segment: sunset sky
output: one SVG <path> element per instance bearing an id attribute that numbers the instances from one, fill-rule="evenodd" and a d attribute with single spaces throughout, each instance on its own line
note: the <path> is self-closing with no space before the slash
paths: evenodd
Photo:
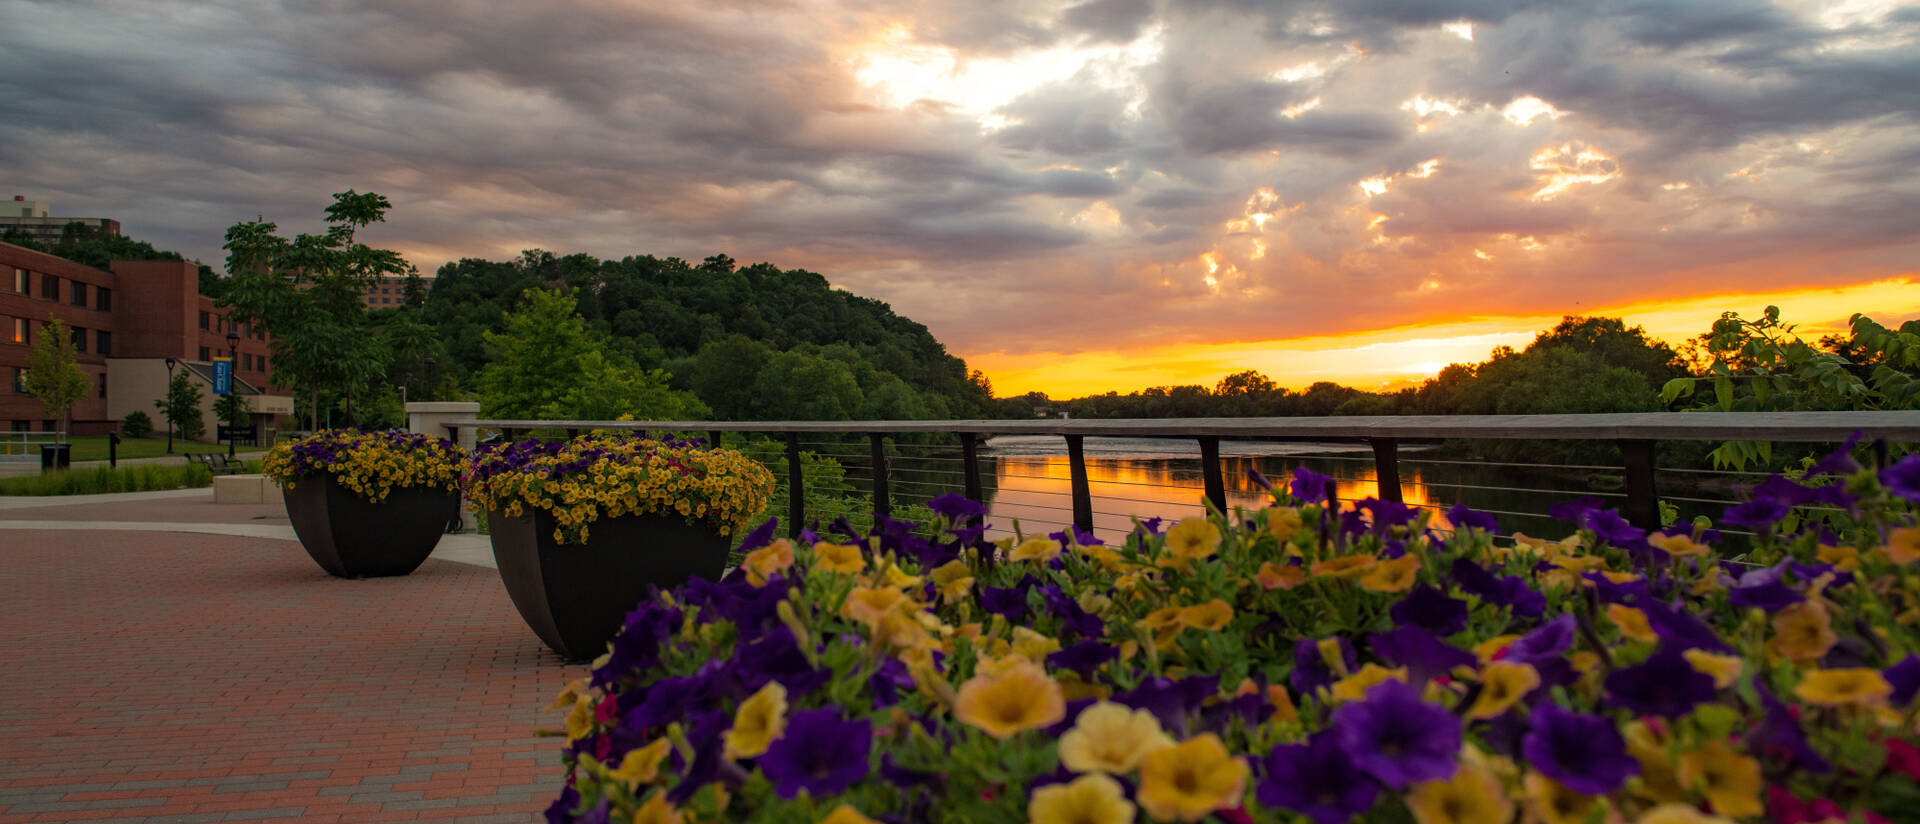
<path id="1" fill-rule="evenodd" d="M 53 202 L 56 215 L 115 217 L 130 235 L 216 263 L 224 227 L 262 214 L 291 231 L 314 231 L 329 194 L 349 187 L 386 194 L 396 208 L 368 242 L 397 249 L 427 272 L 456 257 L 513 258 L 520 250 L 733 258 L 812 270 L 917 320 L 1008 394 L 1040 389 L 1057 397 L 1215 379 L 1254 367 L 1290 387 L 1329 379 L 1369 388 L 1401 383 L 1527 340 L 1566 313 L 1620 315 L 1671 341 L 1703 330 L 1726 308 L 1752 315 L 1771 302 L 1811 330 L 1836 330 L 1857 310 L 1889 323 L 1920 316 L 1920 5 L 1879 0 L 1598 0 L 1590 2 L 1507 0 L 1087 0 L 1080 2 L 745 0 L 451 0 L 447 2 L 0 1 L 0 194 Z"/>

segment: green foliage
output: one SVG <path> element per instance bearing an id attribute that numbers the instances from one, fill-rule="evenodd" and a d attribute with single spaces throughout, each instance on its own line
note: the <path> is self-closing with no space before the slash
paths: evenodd
<path id="1" fill-rule="evenodd" d="M 1920 409 L 1920 321 L 1910 321 L 1895 332 L 1858 313 L 1851 318 L 1851 339 L 1826 341 L 1826 349 L 1809 344 L 1795 334 L 1796 325 L 1781 321 L 1778 306 L 1768 306 L 1757 319 L 1747 320 L 1735 312 L 1726 312 L 1698 342 L 1710 360 L 1703 375 L 1673 378 L 1660 389 L 1659 400 L 1670 407 L 1684 400 L 1693 400 L 1692 411 L 1772 411 Z M 1715 465 L 1743 469 L 1751 464 L 1770 465 L 1774 457 L 1770 443 L 1726 442 L 1710 453 Z"/>
<path id="2" fill-rule="evenodd" d="M 121 433 L 128 438 L 145 438 L 153 431 L 153 424 L 151 419 L 143 410 L 133 410 L 126 415 L 122 422 Z"/>
<path id="3" fill-rule="evenodd" d="M 589 329 L 576 311 L 573 291 L 564 292 L 536 288 L 526 291 L 521 308 L 506 319 L 506 332 L 483 334 L 492 356 L 480 374 L 480 396 L 485 416 L 507 419 L 534 419 L 611 420 L 627 414 L 638 420 L 689 420 L 706 418 L 712 413 L 694 394 L 670 388 L 670 375 L 660 370 L 647 370 L 618 355 L 607 355 L 604 337 Z"/>
<path id="4" fill-rule="evenodd" d="M 162 418 L 169 423 L 170 430 L 182 439 L 193 440 L 205 435 L 205 426 L 201 410 L 202 393 L 184 370 L 173 375 L 165 399 L 155 400 L 155 407 L 161 412 Z"/>
<path id="5" fill-rule="evenodd" d="M 242 426 L 249 422 L 252 411 L 250 400 L 236 392 L 231 392 L 227 395 L 217 396 L 213 406 L 215 415 L 222 423 L 230 427 Z"/>
<path id="6" fill-rule="evenodd" d="M 75 403 L 86 395 L 89 385 L 85 374 L 78 366 L 76 354 L 67 325 L 56 317 L 43 327 L 28 356 L 24 381 L 27 392 L 40 402 L 48 418 L 64 420 Z"/>
<path id="7" fill-rule="evenodd" d="M 114 468 L 105 466 L 0 479 L 0 495 L 43 496 L 94 494 L 205 487 L 211 484 L 210 469 L 190 463 L 185 465 L 144 464 Z"/>
<path id="8" fill-rule="evenodd" d="M 870 530 L 874 522 L 872 497 L 847 481 L 845 467 L 837 460 L 810 450 L 801 450 L 800 457 L 806 523 L 828 525 L 843 517 L 858 531 Z M 767 467 L 776 480 L 776 487 L 767 509 L 756 520 L 777 516 L 784 525 L 790 521 L 788 509 L 790 484 L 784 443 L 756 435 L 742 444 L 726 444 Z M 923 524 L 933 522 L 934 514 L 921 503 L 894 507 L 893 519 Z"/>

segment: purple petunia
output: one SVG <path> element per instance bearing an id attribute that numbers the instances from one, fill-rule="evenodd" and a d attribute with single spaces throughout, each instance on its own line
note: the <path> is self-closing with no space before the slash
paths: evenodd
<path id="1" fill-rule="evenodd" d="M 545 809 L 544 814 L 545 819 L 548 824 L 570 824 L 575 821 L 573 812 L 580 802 L 581 798 L 576 788 L 569 786 L 564 786 L 560 795 Z"/>
<path id="2" fill-rule="evenodd" d="M 989 613 L 1001 615 L 1010 621 L 1017 624 L 1025 620 L 1028 613 L 1027 597 L 1024 589 L 1017 587 L 1000 588 L 983 586 L 980 590 L 979 602 L 982 609 Z"/>
<path id="3" fill-rule="evenodd" d="M 1690 713 L 1698 704 L 1713 700 L 1716 690 L 1713 678 L 1693 667 L 1674 646 L 1664 645 L 1640 665 L 1612 671 L 1606 678 L 1604 684 L 1610 704 L 1645 715 L 1655 715 L 1671 719 L 1678 718 Z"/>
<path id="4" fill-rule="evenodd" d="M 1304 467 L 1296 467 L 1290 487 L 1292 495 L 1309 503 L 1324 503 L 1328 501 L 1334 488 L 1332 478 L 1309 470 Z"/>
<path id="5" fill-rule="evenodd" d="M 1263 805 L 1291 810 L 1306 816 L 1321 824 L 1338 824 L 1366 812 L 1374 806 L 1381 788 L 1373 778 L 1360 770 L 1342 748 L 1333 731 L 1327 730 L 1312 735 L 1305 744 L 1276 746 L 1265 759 L 1266 775 L 1256 788 L 1256 798 Z"/>
<path id="6" fill-rule="evenodd" d="M 1447 521 L 1460 530 L 1479 529 L 1489 534 L 1499 534 L 1498 523 L 1493 515 L 1468 508 L 1463 504 L 1456 503 L 1446 513 Z"/>
<path id="7" fill-rule="evenodd" d="M 1888 491 L 1911 502 L 1920 503 L 1920 453 L 1910 454 L 1879 472 L 1879 481 Z"/>
<path id="8" fill-rule="evenodd" d="M 834 708 L 793 712 L 781 737 L 773 741 L 758 761 L 759 768 L 774 783 L 776 795 L 783 799 L 793 799 L 804 789 L 815 798 L 835 795 L 868 775 L 872 740 L 871 724 L 868 720 L 842 721 Z"/>
<path id="9" fill-rule="evenodd" d="M 1581 496 L 1574 499 L 1550 505 L 1548 509 L 1549 518 L 1571 522 L 1577 525 L 1583 525 L 1587 519 L 1587 513 L 1602 507 L 1603 503 L 1599 499 L 1592 496 Z"/>
<path id="10" fill-rule="evenodd" d="M 1817 462 L 1800 476 L 1802 480 L 1808 480 L 1823 474 L 1850 475 L 1860 471 L 1863 467 L 1852 457 L 1852 451 L 1862 437 L 1862 433 L 1856 430 L 1842 445 Z"/>
<path id="11" fill-rule="evenodd" d="M 1269 493 L 1273 492 L 1273 487 L 1270 481 L 1255 467 L 1249 466 L 1247 472 L 1249 482 Z"/>
<path id="12" fill-rule="evenodd" d="M 1103 664 L 1118 659 L 1119 651 L 1116 646 L 1097 640 L 1086 640 L 1046 655 L 1046 663 L 1053 668 L 1070 670 L 1079 674 L 1090 681 L 1094 670 Z"/>
<path id="13" fill-rule="evenodd" d="M 1396 501 L 1388 501 L 1375 498 L 1368 498 L 1355 503 L 1356 510 L 1362 510 L 1367 513 L 1371 531 L 1377 535 L 1386 535 L 1392 526 L 1403 526 L 1412 522 L 1418 514 L 1419 510 Z"/>
<path id="14" fill-rule="evenodd" d="M 981 504 L 956 493 L 946 493 L 929 501 L 928 508 L 952 522 L 956 522 L 984 515 L 987 509 Z"/>
<path id="15" fill-rule="evenodd" d="M 1428 631 L 1415 627 L 1404 627 L 1392 631 L 1369 636 L 1369 643 L 1373 654 L 1391 665 L 1407 668 L 1414 684 L 1422 684 L 1453 671 L 1455 667 L 1476 665 L 1477 659 L 1473 654 L 1449 645 Z"/>
<path id="16" fill-rule="evenodd" d="M 1472 561 L 1458 557 L 1450 568 L 1450 575 L 1462 591 L 1472 594 L 1491 604 L 1509 607 L 1515 616 L 1535 619 L 1545 613 L 1546 602 L 1543 594 L 1527 586 L 1524 580 L 1517 576 L 1496 576 Z"/>
<path id="17" fill-rule="evenodd" d="M 1883 676 L 1894 689 L 1889 698 L 1891 706 L 1904 709 L 1920 688 L 1920 656 L 1909 654 L 1905 659 L 1881 672 Z"/>
<path id="18" fill-rule="evenodd" d="M 1723 515 L 1721 521 L 1727 525 L 1761 529 L 1771 527 L 1787 515 L 1792 508 L 1789 504 L 1776 498 L 1768 497 L 1757 497 L 1746 502 L 1728 508 Z"/>
<path id="19" fill-rule="evenodd" d="M 1649 598 L 1641 607 L 1649 622 L 1650 627 L 1661 640 L 1663 646 L 1669 646 L 1682 650 L 1694 648 L 1729 654 L 1733 650 L 1709 627 L 1697 618 L 1680 607 L 1667 605 Z"/>
<path id="20" fill-rule="evenodd" d="M 1832 764 L 1809 745 L 1804 733 L 1789 707 L 1777 699 L 1761 682 L 1759 678 L 1754 678 L 1752 682 L 1765 712 L 1762 722 L 1748 731 L 1746 738 L 1750 750 L 1784 761 L 1791 769 L 1817 773 L 1831 772 Z"/>
<path id="21" fill-rule="evenodd" d="M 1289 683 L 1297 693 L 1308 696 L 1316 694 L 1321 688 L 1329 686 L 1340 677 L 1328 666 L 1321 653 L 1318 640 L 1302 638 L 1295 641 L 1294 654 L 1294 667 L 1289 676 Z M 1346 670 L 1350 672 L 1358 669 L 1358 659 L 1353 646 L 1343 637 L 1335 636 L 1335 640 Z"/>
<path id="22" fill-rule="evenodd" d="M 1427 584 L 1419 584 L 1402 599 L 1390 607 L 1389 614 L 1396 625 L 1419 627 L 1441 636 L 1451 635 L 1465 628 L 1468 616 L 1468 606 L 1466 601 L 1448 596 L 1444 591 Z"/>
<path id="23" fill-rule="evenodd" d="M 1178 735 L 1186 731 L 1187 719 L 1199 711 L 1207 699 L 1218 693 L 1219 674 L 1190 676 L 1178 681 L 1162 676 L 1145 679 L 1132 690 L 1114 695 L 1112 701 L 1136 709 L 1144 709 L 1154 715 L 1166 729 Z"/>
<path id="24" fill-rule="evenodd" d="M 1641 772 L 1639 762 L 1630 755 L 1614 721 L 1605 717 L 1573 713 L 1547 701 L 1538 705 L 1530 716 L 1531 729 L 1521 743 L 1527 763 L 1538 771 L 1575 791 L 1591 795 L 1603 795 L 1618 789 L 1628 778 Z"/>
<path id="25" fill-rule="evenodd" d="M 1423 701 L 1415 688 L 1395 679 L 1370 687 L 1362 701 L 1342 705 L 1333 713 L 1333 727 L 1340 745 L 1359 768 L 1393 790 L 1401 790 L 1413 783 L 1450 778 L 1457 767 L 1457 758 L 1462 742 L 1462 722 L 1442 707 Z"/>
<path id="26" fill-rule="evenodd" d="M 1742 608 L 1759 608 L 1768 612 L 1773 612 L 1805 600 L 1805 596 L 1782 581 L 1788 565 L 1784 564 L 1743 572 L 1729 591 L 1728 602 L 1730 606 Z"/>

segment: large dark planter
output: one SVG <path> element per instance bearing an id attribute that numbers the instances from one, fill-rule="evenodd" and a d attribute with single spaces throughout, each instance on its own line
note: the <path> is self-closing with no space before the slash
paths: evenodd
<path id="1" fill-rule="evenodd" d="M 335 577 L 358 578 L 405 575 L 419 567 L 435 548 L 448 523 L 448 516 L 459 504 L 459 491 L 429 487 L 396 487 L 379 503 L 370 502 L 335 481 L 330 474 L 302 479 L 283 492 L 289 519 L 304 548 L 318 565 Z"/>
<path id="2" fill-rule="evenodd" d="M 678 516 L 630 516 L 592 521 L 586 543 L 558 545 L 554 542 L 555 523 L 551 513 L 540 509 L 531 516 L 511 518 L 489 511 L 488 524 L 497 568 L 515 606 L 534 633 L 551 648 L 574 663 L 598 657 L 622 625 L 625 617 L 648 594 L 650 586 L 673 588 L 695 575 L 716 580 L 724 572 L 730 548 L 728 539 L 710 528 L 691 525 Z"/>

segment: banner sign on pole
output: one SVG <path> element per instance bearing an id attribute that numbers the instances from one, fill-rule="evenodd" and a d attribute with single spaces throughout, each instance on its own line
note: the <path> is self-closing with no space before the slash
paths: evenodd
<path id="1" fill-rule="evenodd" d="M 217 395 L 227 395 L 232 393 L 232 369 L 233 363 L 231 358 L 217 357 L 213 359 L 214 371 L 212 385 L 212 394 Z"/>

